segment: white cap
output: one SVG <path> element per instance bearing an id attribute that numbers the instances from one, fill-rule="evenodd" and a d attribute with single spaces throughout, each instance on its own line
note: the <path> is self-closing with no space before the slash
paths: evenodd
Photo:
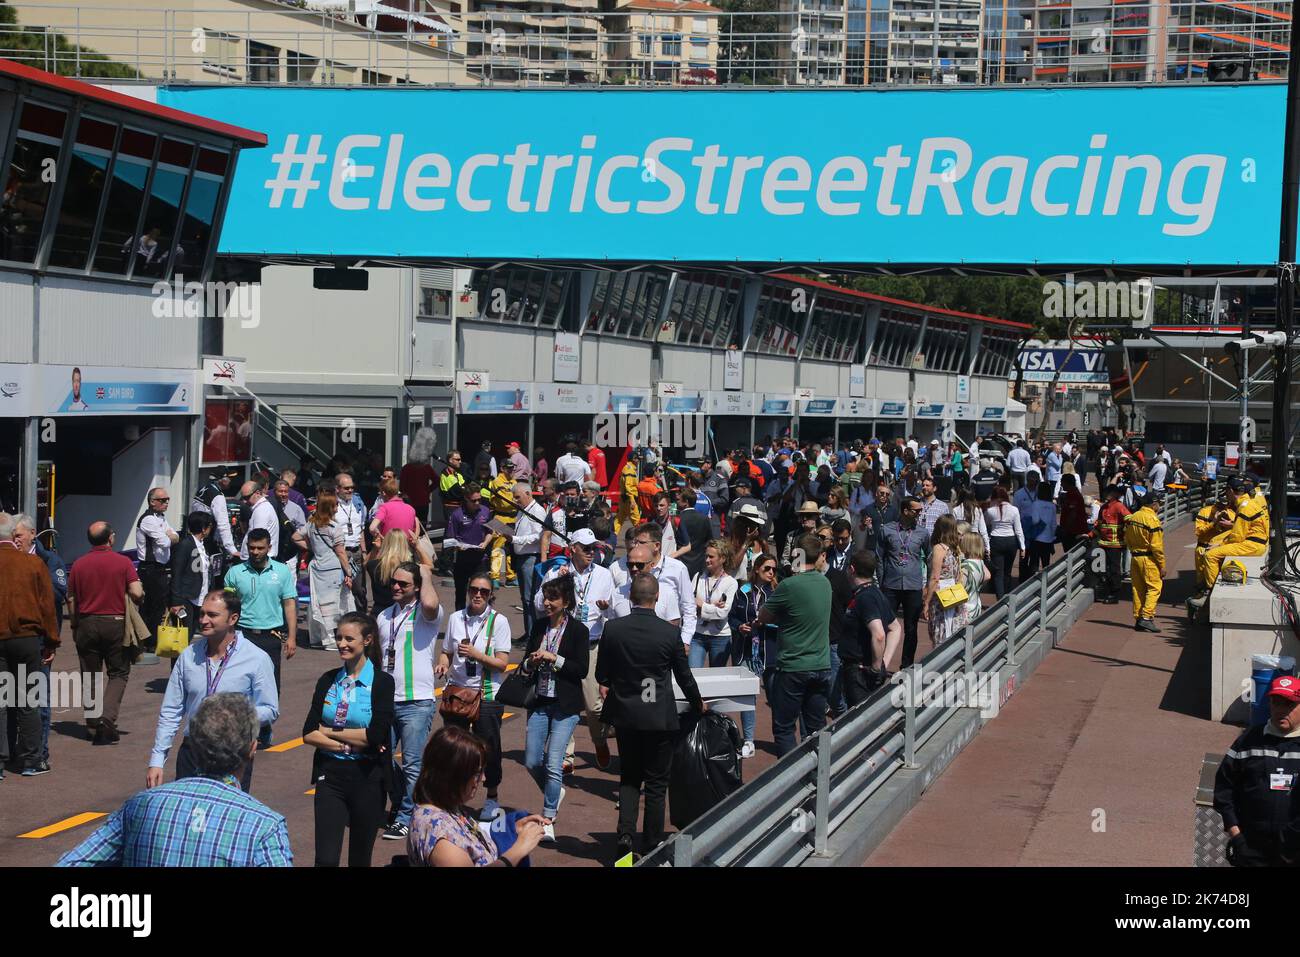
<path id="1" fill-rule="evenodd" d="M 577 544 L 585 546 L 583 547 L 594 545 L 597 540 L 593 532 L 588 528 L 583 528 L 578 530 L 568 537 L 571 544 Z"/>

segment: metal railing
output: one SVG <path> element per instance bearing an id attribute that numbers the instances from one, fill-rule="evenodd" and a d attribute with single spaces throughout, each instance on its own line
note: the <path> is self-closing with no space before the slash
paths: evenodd
<path id="1" fill-rule="evenodd" d="M 1245 5 L 1209 0 L 1174 0 L 1149 19 L 1134 18 L 1127 3 L 1098 7 L 1105 17 L 1073 24 L 1071 9 L 1028 10 L 1006 22 L 992 14 L 982 22 L 959 18 L 957 0 L 937 2 L 934 11 L 895 11 L 887 29 L 869 29 L 871 19 L 851 11 L 825 17 L 815 7 L 758 13 L 593 11 L 440 13 L 445 26 L 433 30 L 430 17 L 367 16 L 301 8 L 290 4 L 231 0 L 224 8 L 147 10 L 118 5 L 13 4 L 19 25 L 0 26 L 0 56 L 73 76 L 104 76 L 104 64 L 87 56 L 98 53 L 145 79 L 204 83 L 364 85 L 398 83 L 488 86 L 577 85 L 642 85 L 849 86 L 918 84 L 1135 81 L 1166 82 L 1198 81 L 1220 67 L 1237 69 L 1230 78 L 1242 81 L 1285 77 L 1291 0 Z"/>
<path id="2" fill-rule="evenodd" d="M 971 624 L 831 725 L 808 739 L 756 778 L 646 856 L 639 866 L 797 866 L 814 856 L 827 856 L 830 837 L 899 772 L 918 768 L 918 752 L 965 708 L 954 704 L 947 690 L 937 702 L 920 693 L 927 687 L 979 689 L 975 707 L 1001 707 L 1002 670 L 1018 667 L 1047 627 L 1062 623 L 1068 608 L 1083 596 L 1092 547 L 1086 540 L 986 609 Z M 1219 493 L 1218 482 L 1165 496 L 1159 511 L 1165 529 L 1180 525 Z M 989 694 L 1000 695 L 994 705 Z"/>

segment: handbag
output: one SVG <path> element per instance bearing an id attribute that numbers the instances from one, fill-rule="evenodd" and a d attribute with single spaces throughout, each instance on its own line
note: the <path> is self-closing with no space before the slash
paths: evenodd
<path id="1" fill-rule="evenodd" d="M 493 700 L 505 706 L 530 711 L 536 707 L 536 671 L 528 675 L 523 674 L 522 666 L 509 673 L 496 690 Z"/>
<path id="2" fill-rule="evenodd" d="M 482 688 L 471 688 L 448 684 L 444 686 L 439 705 L 439 712 L 444 718 L 449 717 L 461 718 L 471 723 L 477 721 L 480 713 L 483 696 Z M 490 610 L 487 625 L 488 640 L 487 653 L 489 657 L 493 655 L 491 639 L 497 613 Z"/>
<path id="3" fill-rule="evenodd" d="M 943 608 L 947 609 L 968 601 L 969 595 L 963 583 L 959 581 L 952 585 L 938 591 L 937 596 Z"/>
<path id="4" fill-rule="evenodd" d="M 431 564 L 435 556 L 435 550 L 432 542 L 422 524 L 417 521 L 417 528 L 418 534 L 414 541 L 414 545 L 417 551 Z"/>
<path id="5" fill-rule="evenodd" d="M 157 633 L 156 653 L 162 657 L 175 658 L 185 651 L 189 644 L 189 633 L 188 629 L 177 616 L 169 612 L 158 628 Z"/>

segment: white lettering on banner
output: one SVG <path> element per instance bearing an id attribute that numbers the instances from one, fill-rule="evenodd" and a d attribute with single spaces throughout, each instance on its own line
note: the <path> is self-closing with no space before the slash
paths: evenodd
<path id="1" fill-rule="evenodd" d="M 472 153 L 455 169 L 447 157 L 433 152 L 403 158 L 403 135 L 352 134 L 340 138 L 331 168 L 320 149 L 323 134 L 290 133 L 272 159 L 276 176 L 265 181 L 269 208 L 280 208 L 286 191 L 293 192 L 293 208 L 301 208 L 320 186 L 316 166 L 332 169 L 327 201 L 338 210 L 391 209 L 396 194 L 411 211 L 444 211 L 454 185 L 454 203 L 464 212 L 490 212 L 496 198 L 509 213 L 549 212 L 556 189 L 569 190 L 568 212 L 581 214 L 591 193 L 598 208 L 608 214 L 671 215 L 689 202 L 700 215 L 740 215 L 743 202 L 753 202 L 754 189 L 746 190 L 746 175 L 756 172 L 758 203 L 771 216 L 802 215 L 812 202 L 820 213 L 837 217 L 861 215 L 871 187 L 870 166 L 880 169 L 874 204 L 876 215 L 920 217 L 941 207 L 946 216 L 1017 217 L 1024 208 L 1025 185 L 1029 182 L 1029 211 L 1042 217 L 1091 216 L 1099 189 L 1103 198 L 1101 216 L 1117 216 L 1135 206 L 1139 217 L 1156 217 L 1163 189 L 1162 232 L 1168 236 L 1198 237 L 1213 224 L 1227 162 L 1225 155 L 1202 153 L 1183 156 L 1167 172 L 1154 155 L 1055 154 L 1041 159 L 1031 171 L 1028 157 L 1009 155 L 976 156 L 967 140 L 953 136 L 923 137 L 909 152 L 903 144 L 890 145 L 880 157 L 832 156 L 815 164 L 800 156 L 726 156 L 718 144 L 699 144 L 690 137 L 661 136 L 648 143 L 641 156 L 625 153 L 595 158 L 596 135 L 581 136 L 582 156 L 533 153 L 530 143 L 519 143 L 509 153 Z M 1089 150 L 1106 150 L 1108 137 L 1104 134 L 1089 135 Z M 620 170 L 653 170 L 652 176 L 616 176 Z M 304 136 L 309 144 L 304 153 L 297 150 Z M 900 181 L 913 169 L 910 185 Z"/>

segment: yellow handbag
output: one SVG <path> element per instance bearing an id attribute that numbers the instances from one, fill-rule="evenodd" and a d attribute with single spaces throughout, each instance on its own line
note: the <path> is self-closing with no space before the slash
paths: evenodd
<path id="1" fill-rule="evenodd" d="M 938 591 L 937 596 L 942 607 L 946 609 L 968 601 L 969 595 L 963 583 L 959 582 Z"/>
<path id="2" fill-rule="evenodd" d="M 189 644 L 189 630 L 182 621 L 176 616 L 169 612 L 157 632 L 157 644 L 156 653 L 162 657 L 175 658 L 185 651 Z"/>

